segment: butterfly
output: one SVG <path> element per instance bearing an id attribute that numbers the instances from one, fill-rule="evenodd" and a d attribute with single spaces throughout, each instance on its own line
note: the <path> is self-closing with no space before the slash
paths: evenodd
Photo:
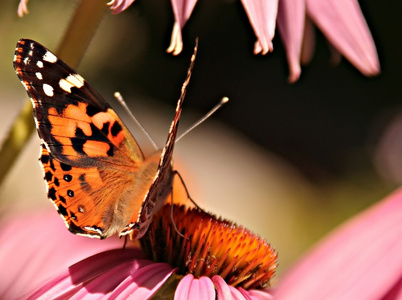
<path id="1" fill-rule="evenodd" d="M 173 177 L 177 174 L 172 165 L 172 157 L 182 106 L 197 52 L 197 41 L 195 46 L 187 76 L 181 90 L 181 95 L 177 103 L 175 115 L 170 127 L 167 140 L 163 149 L 148 157 L 144 157 L 142 150 L 120 118 L 103 97 L 70 67 L 49 50 L 37 42 L 27 39 L 20 39 L 17 44 L 14 57 L 14 68 L 32 102 L 35 122 L 41 142 L 41 154 L 39 160 L 43 167 L 48 196 L 65 222 L 68 229 L 75 234 L 103 239 L 117 233 L 121 236 L 127 235 L 132 239 L 139 239 L 145 234 L 156 211 L 161 207 L 172 192 Z"/>

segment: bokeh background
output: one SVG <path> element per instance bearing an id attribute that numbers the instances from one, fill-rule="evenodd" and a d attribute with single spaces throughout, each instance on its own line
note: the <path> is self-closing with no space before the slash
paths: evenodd
<path id="1" fill-rule="evenodd" d="M 210 119 L 179 142 L 175 150 L 175 164 L 185 178 L 190 191 L 202 207 L 246 227 L 263 236 L 279 251 L 280 274 L 321 237 L 348 218 L 382 198 L 402 181 L 401 75 L 402 59 L 400 54 L 401 40 L 400 12 L 402 5 L 399 1 L 359 1 L 377 46 L 382 70 L 379 76 L 367 79 L 344 59 L 337 65 L 330 63 L 331 54 L 325 38 L 317 29 L 315 55 L 309 66 L 303 68 L 300 80 L 294 84 L 287 83 L 288 67 L 279 35 L 273 40 L 274 52 L 261 57 L 252 55 L 255 38 L 240 0 L 204 0 L 199 2 L 183 31 L 184 51 L 176 57 L 166 53 L 174 20 L 170 2 L 157 0 L 137 0 L 128 10 L 119 15 L 106 14 L 78 70 L 90 83 L 113 103 L 113 91 L 120 91 L 135 115 L 159 145 L 163 145 L 193 48 L 195 38 L 199 36 L 199 50 L 182 117 L 181 130 L 185 129 L 217 103 L 222 96 L 228 96 L 231 100 Z M 27 96 L 11 66 L 16 42 L 22 37 L 37 40 L 52 50 L 56 49 L 76 5 L 77 1 L 32 0 L 29 4 L 30 13 L 21 19 L 17 15 L 18 0 L 1 0 L 0 8 L 0 139 L 4 137 Z M 0 189 L 1 211 L 3 217 L 24 210 L 35 210 L 51 206 L 46 197 L 41 171 L 37 163 L 39 140 L 34 135 Z M 145 145 L 145 152 L 152 151 Z"/>

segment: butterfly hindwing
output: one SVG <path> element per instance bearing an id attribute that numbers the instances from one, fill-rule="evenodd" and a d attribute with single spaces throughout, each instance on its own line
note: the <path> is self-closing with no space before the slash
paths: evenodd
<path id="1" fill-rule="evenodd" d="M 119 211 L 124 209 L 118 201 L 121 197 L 121 188 L 127 188 L 133 184 L 131 176 L 111 176 L 110 172 L 98 168 L 90 167 L 83 168 L 71 166 L 58 161 L 51 156 L 44 144 L 42 144 L 40 161 L 43 167 L 44 177 L 48 187 L 48 197 L 54 204 L 58 212 L 65 221 L 68 228 L 73 233 L 87 236 L 103 238 L 108 236 L 118 231 L 123 220 L 124 214 Z M 105 189 L 104 184 L 108 182 L 109 189 Z"/>

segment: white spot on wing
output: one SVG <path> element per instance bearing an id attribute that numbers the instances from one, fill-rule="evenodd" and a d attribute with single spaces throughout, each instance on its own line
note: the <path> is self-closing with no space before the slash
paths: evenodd
<path id="1" fill-rule="evenodd" d="M 76 74 L 71 74 L 65 79 L 61 79 L 59 82 L 59 86 L 65 91 L 69 93 L 71 93 L 71 88 L 74 87 L 81 88 L 84 84 L 84 80 L 80 75 Z"/>
<path id="2" fill-rule="evenodd" d="M 51 86 L 47 84 L 43 84 L 43 90 L 46 95 L 50 97 L 52 97 L 54 94 L 53 90 L 54 90 L 52 86 L 51 88 Z"/>
<path id="3" fill-rule="evenodd" d="M 35 74 L 38 79 L 41 80 L 43 79 L 43 77 L 41 73 L 40 72 L 36 72 Z"/>
<path id="4" fill-rule="evenodd" d="M 51 63 L 55 63 L 57 61 L 57 57 L 52 53 L 49 51 L 48 51 L 44 54 L 43 59 L 43 60 Z"/>
<path id="5" fill-rule="evenodd" d="M 29 61 L 29 57 L 27 57 L 23 60 L 24 64 L 28 65 L 26 64 L 28 64 L 30 60 Z"/>
<path id="6" fill-rule="evenodd" d="M 43 62 L 41 61 L 37 61 L 36 65 L 40 68 L 43 68 Z"/>
<path id="7" fill-rule="evenodd" d="M 28 53 L 29 56 L 32 56 L 33 55 L 33 51 L 31 49 Z"/>

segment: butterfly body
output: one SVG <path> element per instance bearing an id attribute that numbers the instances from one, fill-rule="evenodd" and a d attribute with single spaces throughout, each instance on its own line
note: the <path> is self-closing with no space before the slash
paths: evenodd
<path id="1" fill-rule="evenodd" d="M 149 157 L 145 158 L 137 142 L 119 117 L 102 96 L 93 89 L 83 78 L 46 48 L 35 41 L 22 39 L 17 44 L 14 59 L 14 67 L 32 102 L 38 134 L 42 141 L 40 161 L 42 165 L 48 189 L 48 196 L 65 222 L 69 230 L 76 234 L 92 237 L 105 238 L 117 233 L 121 236 L 128 235 L 132 238 L 140 238 L 146 231 L 152 219 L 153 214 L 161 207 L 171 193 L 174 174 L 172 163 L 172 157 L 185 89 L 177 104 L 175 117 L 171 125 L 165 147 Z M 191 72 L 191 67 L 187 75 L 188 82 Z"/>

